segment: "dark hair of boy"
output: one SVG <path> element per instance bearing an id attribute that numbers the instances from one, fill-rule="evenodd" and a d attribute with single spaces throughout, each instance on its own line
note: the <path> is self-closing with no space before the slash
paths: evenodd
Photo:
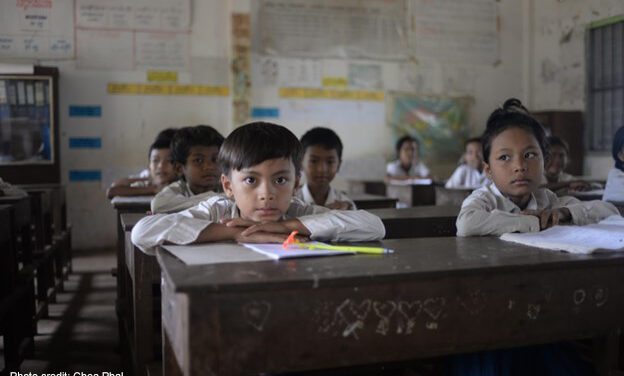
<path id="1" fill-rule="evenodd" d="M 481 144 L 482 140 L 481 141 L 481 137 L 473 137 L 468 139 L 467 139 L 464 144 L 464 148 L 468 147 L 466 146 L 472 143 L 477 143 Z"/>
<path id="2" fill-rule="evenodd" d="M 408 135 L 407 135 L 398 139 L 395 145 L 395 149 L 398 156 L 402 147 L 404 143 L 409 142 L 415 142 L 419 147 L 420 145 L 419 141 L 415 138 Z"/>
<path id="3" fill-rule="evenodd" d="M 239 170 L 257 165 L 267 160 L 281 158 L 290 158 L 294 164 L 296 176 L 300 175 L 302 159 L 302 151 L 301 144 L 295 135 L 287 128 L 276 124 L 265 122 L 253 122 L 236 128 L 226 139 L 220 149 L 218 160 L 223 174 L 229 175 L 232 169 Z"/>
<path id="4" fill-rule="evenodd" d="M 615 161 L 615 166 L 618 170 L 624 171 L 624 162 L 620 158 L 618 154 L 624 150 L 624 126 L 621 126 L 616 132 L 613 139 L 612 154 Z"/>
<path id="5" fill-rule="evenodd" d="M 327 150 L 336 150 L 339 160 L 341 160 L 342 156 L 343 145 L 338 135 L 333 130 L 322 127 L 315 127 L 306 132 L 301 138 L 302 151 L 305 154 L 306 149 L 311 146 L 320 146 Z"/>
<path id="6" fill-rule="evenodd" d="M 180 128 L 175 134 L 171 142 L 171 151 L 173 161 L 185 165 L 192 146 L 203 146 L 210 147 L 212 146 L 221 147 L 224 141 L 224 137 L 216 130 L 212 127 L 207 125 L 198 125 L 196 126 Z"/>
<path id="7" fill-rule="evenodd" d="M 159 132 L 154 141 L 151 145 L 148 151 L 148 159 L 151 155 L 151 151 L 155 149 L 166 149 L 171 147 L 171 143 L 172 139 L 178 130 L 174 128 L 168 128 Z"/>
<path id="8" fill-rule="evenodd" d="M 547 139 L 549 148 L 553 146 L 559 146 L 563 148 L 568 156 L 570 152 L 568 143 L 564 140 L 556 136 L 549 136 Z"/>
<path id="9" fill-rule="evenodd" d="M 494 138 L 506 130 L 513 127 L 519 127 L 534 135 L 545 158 L 548 158 L 548 143 L 545 131 L 543 127 L 529 112 L 522 104 L 521 101 L 515 98 L 510 98 L 504 102 L 503 106 L 492 112 L 487 121 L 486 129 L 481 137 L 483 150 L 484 161 L 489 164 L 489 157 L 491 150 L 491 145 Z"/>

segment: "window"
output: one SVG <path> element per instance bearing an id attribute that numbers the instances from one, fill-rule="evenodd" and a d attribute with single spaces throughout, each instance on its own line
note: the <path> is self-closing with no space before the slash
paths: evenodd
<path id="1" fill-rule="evenodd" d="M 624 62 L 623 58 L 624 42 L 624 16 L 592 24 L 589 33 L 587 55 L 588 68 L 587 81 L 588 94 L 587 99 L 588 116 L 585 129 L 588 150 L 597 151 L 610 151 L 614 134 L 617 128 L 624 125 Z"/>

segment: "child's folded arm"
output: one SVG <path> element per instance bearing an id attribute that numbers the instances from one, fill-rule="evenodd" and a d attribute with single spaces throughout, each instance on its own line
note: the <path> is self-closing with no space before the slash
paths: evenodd
<path id="1" fill-rule="evenodd" d="M 309 230 L 311 240 L 340 241 L 372 241 L 382 239 L 385 235 L 385 228 L 380 218 L 366 211 L 362 210 L 339 211 L 335 210 L 298 217 L 299 221 Z"/>
<path id="2" fill-rule="evenodd" d="M 558 207 L 566 207 L 570 212 L 572 219 L 572 223 L 576 225 L 585 225 L 599 222 L 599 221 L 612 215 L 619 215 L 618 209 L 612 204 L 608 202 L 599 200 L 587 201 L 581 201 L 573 197 L 566 196 L 559 198 Z"/>

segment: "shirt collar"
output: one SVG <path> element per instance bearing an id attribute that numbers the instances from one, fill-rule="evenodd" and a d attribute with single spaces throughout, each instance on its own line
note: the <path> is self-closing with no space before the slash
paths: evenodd
<path id="1" fill-rule="evenodd" d="M 537 201 L 535 195 L 532 193 L 529 201 L 525 209 L 521 209 L 513 202 L 510 199 L 503 195 L 493 182 L 488 185 L 491 192 L 495 195 L 503 199 L 504 211 L 515 213 L 521 212 L 523 210 L 537 210 L 538 208 Z"/>

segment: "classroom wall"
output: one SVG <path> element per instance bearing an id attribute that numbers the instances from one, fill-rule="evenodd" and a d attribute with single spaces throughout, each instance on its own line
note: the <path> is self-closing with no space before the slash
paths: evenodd
<path id="1" fill-rule="evenodd" d="M 74 248 L 82 249 L 114 245 L 116 236 L 115 215 L 109 202 L 105 197 L 105 189 L 114 178 L 137 172 L 147 164 L 147 148 L 158 131 L 167 127 L 209 123 L 226 134 L 236 125 L 232 123 L 231 97 L 223 97 L 109 95 L 106 90 L 109 82 L 146 82 L 146 71 L 85 70 L 77 68 L 75 60 L 65 61 L 43 61 L 38 63 L 58 66 L 60 70 L 60 110 L 63 183 L 67 185 L 69 218 L 74 227 Z M 509 97 L 527 98 L 526 77 L 527 68 L 526 41 L 530 36 L 526 14 L 531 10 L 526 1 L 502 0 L 498 3 L 500 36 L 499 59 L 495 64 L 473 65 L 460 62 L 418 60 L 414 63 L 380 62 L 383 73 L 383 89 L 443 96 L 465 96 L 471 98 L 470 126 L 472 136 L 481 133 L 489 113 Z M 229 70 L 231 14 L 235 12 L 247 12 L 251 9 L 250 0 L 223 1 L 193 0 L 192 30 L 190 34 L 191 62 L 195 64 L 194 75 L 204 67 L 212 67 L 206 74 L 228 75 L 226 82 L 230 80 Z M 380 112 L 374 109 L 370 117 L 363 116 L 351 122 L 343 116 L 339 122 L 330 117 L 323 123 L 309 123 L 304 120 L 293 121 L 286 124 L 299 136 L 312 125 L 332 126 L 343 137 L 345 165 L 352 164 L 351 173 L 360 174 L 372 171 L 376 178 L 382 173 L 385 161 L 393 157 L 392 133 L 385 123 L 383 104 Z M 68 108 L 72 105 L 101 105 L 103 116 L 94 118 L 70 118 Z M 348 63 L 365 61 L 325 59 L 321 61 L 324 76 L 344 76 Z M 91 150 L 68 148 L 69 137 L 101 137 L 103 148 Z M 68 180 L 69 170 L 101 170 L 101 182 L 74 182 Z M 253 95 L 254 105 L 273 104 L 275 94 L 254 89 Z M 427 73 L 416 86 L 405 78 L 414 69 L 426 69 Z M 430 167 L 440 177 L 450 174 L 455 165 L 438 165 L 434 162 Z M 193 83 L 193 74 L 180 72 L 179 83 Z M 344 179 L 338 179 L 338 186 L 344 186 Z M 338 102 L 334 109 L 340 111 Z"/>
<path id="2" fill-rule="evenodd" d="M 620 0 L 525 0 L 529 9 L 531 37 L 528 41 L 529 67 L 527 84 L 530 95 L 530 107 L 534 110 L 576 110 L 585 111 L 586 82 L 585 39 L 587 25 L 592 22 L 624 14 L 624 3 Z M 610 153 L 586 153 L 583 173 L 597 179 L 605 179 L 613 163 Z"/>

